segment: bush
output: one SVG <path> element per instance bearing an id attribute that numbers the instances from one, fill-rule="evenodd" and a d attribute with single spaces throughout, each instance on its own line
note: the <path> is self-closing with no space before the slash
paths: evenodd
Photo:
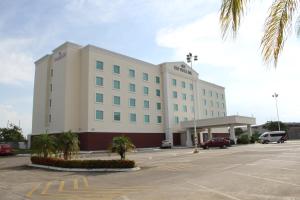
<path id="1" fill-rule="evenodd" d="M 244 135 L 240 136 L 237 140 L 237 143 L 240 144 L 249 144 L 250 143 L 250 139 L 249 139 L 248 135 Z"/>
<path id="2" fill-rule="evenodd" d="M 34 164 L 51 166 L 65 168 L 116 168 L 131 168 L 135 167 L 135 162 L 132 160 L 65 160 L 57 158 L 52 158 L 48 157 L 48 158 L 34 156 L 32 157 L 31 158 L 31 162 Z"/>
<path id="3" fill-rule="evenodd" d="M 260 134 L 258 133 L 254 133 L 251 137 L 250 142 L 253 143 L 260 141 L 259 140 L 259 138 Z"/>

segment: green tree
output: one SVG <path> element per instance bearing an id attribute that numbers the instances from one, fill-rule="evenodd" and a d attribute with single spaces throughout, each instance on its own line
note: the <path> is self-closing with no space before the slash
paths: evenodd
<path id="1" fill-rule="evenodd" d="M 38 155 L 38 156 L 42 156 L 42 157 L 46 158 L 50 156 L 51 156 L 51 154 L 55 152 L 55 144 L 56 138 L 52 135 L 46 134 L 48 133 L 44 133 L 36 136 L 33 136 L 32 141 L 31 149 L 34 151 L 32 152 Z"/>
<path id="2" fill-rule="evenodd" d="M 80 149 L 79 145 L 79 141 L 78 136 L 77 134 L 70 131 L 66 132 L 60 133 L 57 139 L 58 145 L 57 144 L 58 151 L 62 152 L 63 156 L 64 159 L 67 160 L 71 158 L 71 156 L 77 153 L 78 153 L 79 149 Z"/>
<path id="3" fill-rule="evenodd" d="M 131 141 L 128 137 L 124 136 L 117 136 L 119 137 L 114 137 L 112 143 L 111 152 L 116 152 L 120 155 L 121 159 L 121 160 L 125 160 L 125 156 L 126 152 L 131 150 L 135 148 L 134 144 Z"/>
<path id="4" fill-rule="evenodd" d="M 241 128 L 236 128 L 235 131 L 235 135 L 238 136 L 239 136 L 244 133 L 243 129 Z"/>
<path id="5" fill-rule="evenodd" d="M 22 134 L 22 129 L 19 127 L 13 124 L 9 124 L 9 127 L 7 128 L 0 128 L 0 141 L 9 142 L 18 142 L 26 140 Z"/>
<path id="6" fill-rule="evenodd" d="M 278 131 L 279 129 L 278 125 L 278 121 L 270 121 L 266 122 L 263 126 L 263 128 L 271 131 Z M 288 129 L 288 126 L 284 123 L 283 122 L 279 122 L 280 126 L 280 130 L 285 131 L 289 130 Z"/>
<path id="7" fill-rule="evenodd" d="M 290 32 L 291 28 L 293 24 L 293 18 L 299 8 L 300 2 L 299 0 L 274 0 L 269 10 L 269 14 L 265 21 L 264 34 L 261 40 L 262 55 L 265 63 L 273 63 L 274 67 L 277 66 L 279 54 L 282 52 L 285 42 Z M 250 0 L 223 0 L 220 10 L 220 22 L 223 38 L 225 38 L 230 32 L 234 39 L 235 38 L 241 22 L 241 18 L 243 17 L 245 9 Z M 296 24 L 298 37 L 300 34 L 300 17 L 299 15 Z"/>

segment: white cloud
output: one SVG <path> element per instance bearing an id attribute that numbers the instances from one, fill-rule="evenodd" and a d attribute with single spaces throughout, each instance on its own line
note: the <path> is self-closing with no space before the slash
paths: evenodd
<path id="1" fill-rule="evenodd" d="M 199 61 L 196 68 L 199 73 L 200 78 L 206 80 L 218 83 L 226 87 L 226 94 L 229 114 L 254 115 L 259 123 L 265 122 L 267 120 L 276 120 L 275 102 L 270 95 L 275 91 L 280 94 L 279 99 L 279 110 L 282 121 L 299 121 L 300 102 L 299 103 L 300 93 L 293 89 L 300 85 L 300 81 L 299 76 L 300 72 L 299 63 L 297 66 L 297 55 L 300 51 L 299 43 L 293 36 L 287 43 L 276 70 L 272 68 L 263 65 L 259 47 L 262 34 L 264 21 L 270 2 L 255 2 L 251 7 L 242 25 L 236 40 L 223 41 L 221 37 L 217 11 L 216 10 L 192 22 L 180 27 L 166 27 L 158 31 L 156 39 L 158 45 L 164 47 L 174 49 L 174 60 L 183 60 L 188 52 L 192 52 L 198 55 Z"/>

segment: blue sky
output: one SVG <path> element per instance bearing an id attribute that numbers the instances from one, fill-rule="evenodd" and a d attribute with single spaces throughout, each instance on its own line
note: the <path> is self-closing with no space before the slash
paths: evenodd
<path id="1" fill-rule="evenodd" d="M 200 78 L 226 87 L 226 93 L 228 114 L 252 115 L 256 117 L 259 124 L 269 120 L 276 120 L 275 103 L 271 96 L 274 91 L 279 92 L 279 110 L 282 121 L 299 121 L 300 114 L 300 94 L 296 88 L 300 85 L 300 80 L 298 76 L 300 72 L 299 64 L 296 60 L 300 45 L 299 40 L 292 34 L 286 45 L 278 66 L 276 70 L 262 64 L 259 46 L 259 41 L 262 33 L 264 20 L 268 7 L 272 1 L 257 1 L 251 5 L 247 11 L 247 17 L 243 20 L 243 24 L 236 40 L 222 41 L 218 23 L 218 12 L 221 0 L 187 0 L 134 0 L 130 1 L 120 0 L 105 1 L 101 0 L 94 1 L 80 0 L 53 0 L 49 1 L 31 0 L 1 0 L 0 8 L 0 126 L 5 126 L 8 120 L 18 124 L 19 119 L 25 133 L 30 133 L 31 129 L 32 102 L 34 71 L 34 61 L 46 54 L 65 41 L 69 41 L 84 45 L 91 44 L 156 64 L 167 61 L 175 61 L 184 60 L 187 52 L 191 51 L 199 56 L 199 61 L 195 66 Z"/>

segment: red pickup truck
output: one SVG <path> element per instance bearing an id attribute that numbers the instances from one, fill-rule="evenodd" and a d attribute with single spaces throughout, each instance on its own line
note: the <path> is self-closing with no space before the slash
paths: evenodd
<path id="1" fill-rule="evenodd" d="M 207 149 L 211 147 L 214 147 L 225 148 L 229 146 L 230 146 L 230 140 L 223 138 L 213 138 L 215 139 L 211 139 L 205 142 L 200 145 L 203 149 Z"/>
<path id="2" fill-rule="evenodd" d="M 0 156 L 3 155 L 12 155 L 13 153 L 13 148 L 8 144 L 0 144 Z"/>

